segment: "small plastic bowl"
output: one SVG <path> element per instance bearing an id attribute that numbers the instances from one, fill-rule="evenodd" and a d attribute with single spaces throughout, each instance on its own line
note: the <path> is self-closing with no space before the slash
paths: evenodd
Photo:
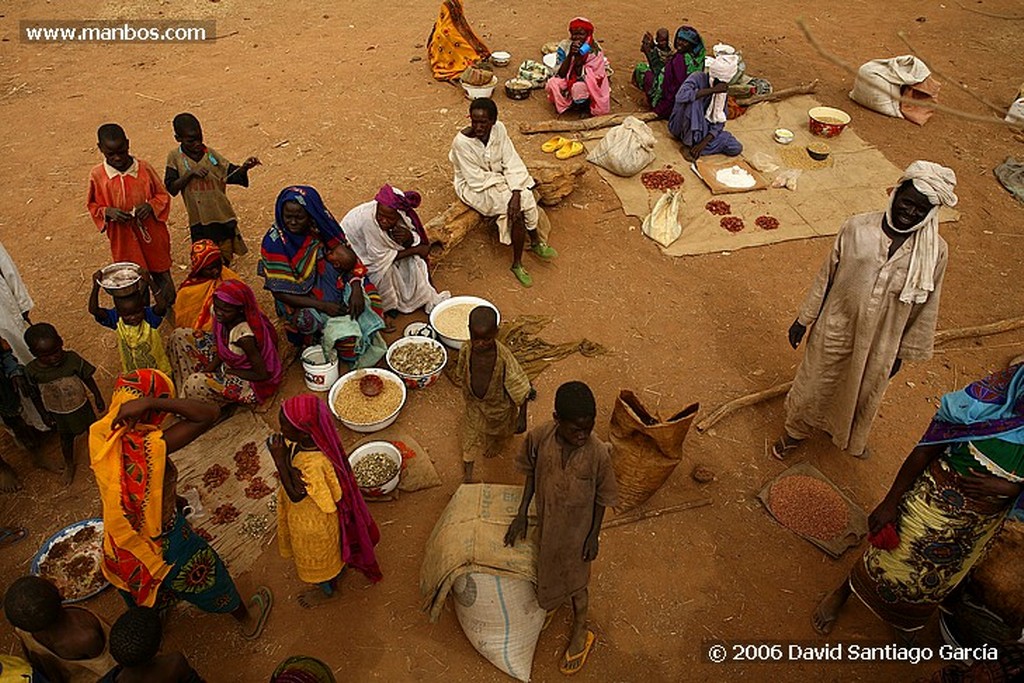
<path id="1" fill-rule="evenodd" d="M 490 59 L 491 63 L 499 67 L 503 67 L 508 66 L 511 60 L 511 53 L 504 51 L 496 51 L 491 54 Z"/>
<path id="2" fill-rule="evenodd" d="M 808 110 L 809 124 L 809 129 L 812 134 L 820 137 L 831 138 L 839 136 L 852 120 L 849 114 L 840 109 L 829 107 L 815 107 Z"/>
<path id="3" fill-rule="evenodd" d="M 473 100 L 479 98 L 491 98 L 498 82 L 497 76 L 493 76 L 491 80 L 488 84 L 481 86 L 475 86 L 462 82 L 461 84 L 465 92 L 467 99 Z"/>
<path id="4" fill-rule="evenodd" d="M 790 129 L 780 128 L 774 131 L 774 139 L 777 143 L 785 145 L 792 143 L 795 137 L 794 133 Z"/>
<path id="5" fill-rule="evenodd" d="M 807 145 L 806 150 L 808 155 L 813 159 L 817 161 L 824 161 L 829 157 L 831 150 L 829 146 L 824 143 L 818 142 Z"/>

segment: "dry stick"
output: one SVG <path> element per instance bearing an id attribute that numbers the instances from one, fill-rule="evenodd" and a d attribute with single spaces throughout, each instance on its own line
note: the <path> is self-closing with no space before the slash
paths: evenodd
<path id="1" fill-rule="evenodd" d="M 974 337 L 987 336 L 1015 330 L 1024 327 L 1024 316 L 1006 319 L 983 325 L 945 330 L 936 332 L 934 343 L 937 345 L 968 337 Z"/>
<path id="2" fill-rule="evenodd" d="M 992 18 L 1011 20 L 1024 20 L 1024 15 L 1004 15 L 980 10 L 965 6 L 958 0 L 955 2 L 960 8 L 966 11 Z"/>
<path id="3" fill-rule="evenodd" d="M 912 53 L 918 56 L 927 63 L 931 71 L 948 82 L 952 82 L 965 92 L 989 108 L 1001 118 L 1006 116 L 1007 110 L 998 106 L 974 91 L 970 87 L 956 79 L 940 71 L 928 60 L 921 57 L 920 52 L 909 40 L 904 32 L 900 31 L 896 34 L 904 44 L 910 49 Z"/>
<path id="4" fill-rule="evenodd" d="M 897 99 L 901 102 L 906 102 L 918 107 L 926 107 L 964 119 L 980 123 L 998 125 L 1002 127 L 1009 127 L 1013 125 L 1002 119 L 979 115 L 966 112 L 931 101 L 915 99 L 904 95 Z M 810 44 L 823 58 L 844 70 L 856 78 L 858 74 L 857 70 L 839 58 L 825 50 L 811 32 L 802 18 L 796 22 Z M 886 89 L 869 81 L 864 84 L 869 88 L 890 97 L 890 92 Z"/>
<path id="5" fill-rule="evenodd" d="M 698 432 L 703 433 L 723 418 L 736 410 L 768 400 L 786 394 L 794 382 L 788 381 L 760 391 L 737 398 L 724 404 L 695 425 Z M 1024 328 L 1024 316 L 1006 319 L 983 325 L 961 328 L 956 328 L 936 332 L 934 343 L 938 345 L 952 341 L 969 337 L 980 337 L 998 334 Z M 936 353 L 941 353 L 946 351 L 936 349 Z M 981 347 L 985 348 L 999 348 L 997 347 Z"/>
<path id="6" fill-rule="evenodd" d="M 139 97 L 157 102 L 165 105 L 165 101 L 156 97 L 138 92 L 133 93 Z"/>
<path id="7" fill-rule="evenodd" d="M 710 505 L 712 504 L 712 500 L 708 498 L 700 498 L 679 504 L 642 512 L 638 514 L 621 517 L 616 517 L 602 524 L 602 530 L 618 526 L 629 524 L 643 520 L 658 517 L 663 515 Z"/>
<path id="8" fill-rule="evenodd" d="M 988 350 L 1007 348 L 1024 348 L 1024 343 L 1020 342 L 1011 343 L 985 346 L 959 347 L 953 347 L 933 350 L 937 354 L 972 351 L 973 352 Z"/>
<path id="9" fill-rule="evenodd" d="M 775 398 L 788 392 L 794 382 L 790 380 L 761 391 L 746 395 L 728 402 L 718 408 L 708 416 L 697 423 L 695 427 L 699 433 L 703 433 L 727 415 L 741 408 Z"/>
<path id="10" fill-rule="evenodd" d="M 651 121 L 657 119 L 658 115 L 653 112 L 635 112 L 604 115 L 582 120 L 574 121 L 548 120 L 535 123 L 521 123 L 519 127 L 521 133 L 527 135 L 539 133 L 573 132 L 593 130 L 622 124 L 626 117 L 632 116 L 642 121 Z"/>
<path id="11" fill-rule="evenodd" d="M 771 93 L 755 95 L 744 99 L 737 99 L 737 103 L 744 107 L 748 107 L 761 102 L 769 102 L 781 100 L 792 96 L 815 93 L 819 82 L 816 78 L 815 80 L 810 83 L 804 84 L 775 91 Z"/>

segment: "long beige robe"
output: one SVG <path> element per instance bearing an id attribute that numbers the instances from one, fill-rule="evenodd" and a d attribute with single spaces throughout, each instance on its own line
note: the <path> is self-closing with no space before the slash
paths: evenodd
<path id="1" fill-rule="evenodd" d="M 497 218 L 500 243 L 511 244 L 511 231 L 507 221 L 507 207 L 514 191 L 521 191 L 520 202 L 527 231 L 538 229 L 539 211 L 535 198 L 531 191 L 534 181 L 521 158 L 516 151 L 503 123 L 499 121 L 494 124 L 486 145 L 476 138 L 470 138 L 459 131 L 453 140 L 449 156 L 454 172 L 454 189 L 460 200 L 485 216 Z M 541 240 L 547 242 L 546 225 L 541 224 Z"/>
<path id="2" fill-rule="evenodd" d="M 907 276 L 914 237 L 909 238 L 889 259 L 888 250 L 891 242 L 881 229 L 883 212 L 854 215 L 841 227 L 830 254 L 818 274 L 799 311 L 798 322 L 812 328 L 808 336 L 805 355 L 786 400 L 786 432 L 793 438 L 808 438 L 816 428 L 828 433 L 837 447 L 859 455 L 866 448 L 871 425 L 880 406 L 894 360 L 917 361 L 931 358 L 941 290 L 948 253 L 946 242 L 939 237 L 940 249 L 934 272 L 935 289 L 923 304 L 902 303 L 899 298 Z"/>

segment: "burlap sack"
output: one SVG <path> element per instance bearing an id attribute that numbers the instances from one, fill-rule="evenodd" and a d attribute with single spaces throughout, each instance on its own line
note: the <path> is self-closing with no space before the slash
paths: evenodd
<path id="1" fill-rule="evenodd" d="M 642 504 L 661 487 L 682 459 L 682 444 L 699 407 L 699 403 L 693 403 L 666 420 L 648 410 L 631 390 L 622 390 L 611 415 L 610 439 L 612 446 L 612 459 L 619 490 L 619 504 L 615 509 L 616 514 L 622 514 Z"/>

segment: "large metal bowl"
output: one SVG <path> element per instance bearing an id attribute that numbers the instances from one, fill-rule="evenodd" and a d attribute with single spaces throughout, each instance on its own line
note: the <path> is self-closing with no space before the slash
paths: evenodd
<path id="1" fill-rule="evenodd" d="M 394 373 L 388 370 L 376 368 L 366 368 L 349 372 L 342 376 L 332 385 L 328 397 L 328 404 L 330 409 L 335 416 L 344 426 L 353 431 L 361 433 L 370 433 L 378 431 L 392 425 L 396 420 L 407 400 L 407 389 L 402 379 Z M 356 423 L 347 420 L 338 414 L 335 404 L 338 393 L 345 383 L 351 381 L 358 381 L 368 374 L 376 375 L 386 382 L 392 382 L 400 388 L 402 396 L 399 406 L 392 414 L 376 422 L 364 424 Z"/>
<path id="2" fill-rule="evenodd" d="M 447 346 L 452 349 L 459 350 L 463 344 L 469 340 L 468 324 L 464 338 L 454 338 L 445 336 L 437 329 L 436 320 L 441 313 L 450 308 L 462 304 L 471 304 L 487 306 L 495 310 L 497 317 L 497 321 L 500 325 L 500 313 L 494 304 L 482 298 L 473 296 L 455 296 L 439 303 L 432 310 L 429 317 L 431 326 L 433 327 L 439 339 Z"/>
<path id="3" fill-rule="evenodd" d="M 132 295 L 143 290 L 142 268 L 133 262 L 115 262 L 101 269 L 101 277 L 96 281 L 110 296 L 122 297 Z"/>

